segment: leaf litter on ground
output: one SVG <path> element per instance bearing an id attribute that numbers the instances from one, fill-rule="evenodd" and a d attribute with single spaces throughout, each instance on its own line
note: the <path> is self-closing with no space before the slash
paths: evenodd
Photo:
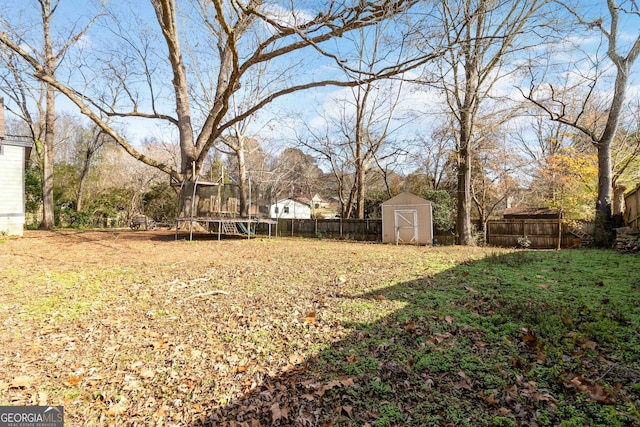
<path id="1" fill-rule="evenodd" d="M 8 239 L 0 255 L 0 320 L 3 326 L 3 345 L 0 349 L 0 403 L 12 405 L 63 405 L 70 425 L 215 425 L 224 426 L 293 425 L 313 426 L 346 425 L 459 425 L 633 425 L 638 423 L 640 364 L 640 313 L 637 289 L 640 269 L 637 257 L 605 251 L 517 251 L 481 248 L 396 246 L 323 240 L 287 239 L 217 240 L 204 237 L 192 242 L 174 239 L 173 233 L 118 231 L 117 240 L 111 232 L 30 231 L 21 239 Z"/>

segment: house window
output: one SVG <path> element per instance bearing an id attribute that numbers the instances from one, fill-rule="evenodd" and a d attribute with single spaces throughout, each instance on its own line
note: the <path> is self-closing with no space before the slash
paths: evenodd
<path id="1" fill-rule="evenodd" d="M 289 207 L 287 206 L 285 207 L 284 208 L 284 212 L 285 214 L 289 214 Z"/>
<path id="2" fill-rule="evenodd" d="M 315 209 L 319 209 L 320 207 L 320 203 L 315 203 L 314 206 Z"/>

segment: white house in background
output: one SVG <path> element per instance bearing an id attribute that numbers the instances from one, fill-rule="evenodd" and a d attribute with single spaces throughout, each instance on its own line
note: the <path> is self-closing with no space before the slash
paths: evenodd
<path id="1" fill-rule="evenodd" d="M 284 198 L 271 205 L 269 209 L 269 216 L 273 219 L 311 219 L 311 207 L 307 204 L 291 198 Z"/>

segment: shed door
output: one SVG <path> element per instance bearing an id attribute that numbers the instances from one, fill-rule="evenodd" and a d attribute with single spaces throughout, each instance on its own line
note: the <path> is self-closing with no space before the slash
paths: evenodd
<path id="1" fill-rule="evenodd" d="M 418 244 L 418 220 L 417 209 L 411 210 L 398 210 L 394 211 L 394 220 L 396 243 L 405 243 Z"/>

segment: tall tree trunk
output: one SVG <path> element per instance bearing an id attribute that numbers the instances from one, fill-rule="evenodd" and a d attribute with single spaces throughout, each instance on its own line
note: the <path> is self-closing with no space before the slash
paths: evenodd
<path id="1" fill-rule="evenodd" d="M 365 215 L 364 204 L 365 206 L 365 168 L 363 162 L 361 158 L 362 154 L 360 148 L 361 144 L 358 144 L 359 150 L 358 156 L 357 167 L 355 175 L 355 193 L 356 219 L 364 219 Z"/>
<path id="2" fill-rule="evenodd" d="M 51 229 L 55 226 L 54 203 L 53 186 L 54 152 L 54 143 L 55 135 L 54 131 L 55 115 L 55 94 L 53 88 L 47 84 L 46 93 L 45 133 L 43 145 L 43 182 L 42 187 L 43 215 L 42 222 L 40 226 L 43 229 Z"/>
<path id="3" fill-rule="evenodd" d="M 462 245 L 472 245 L 473 243 L 471 216 L 471 208 L 472 204 L 471 193 L 471 174 L 470 149 L 468 140 L 464 143 L 461 136 L 460 146 L 458 156 L 458 171 L 457 194 L 457 220 L 456 224 L 457 232 L 457 244 Z"/>
<path id="4" fill-rule="evenodd" d="M 246 217 L 248 213 L 247 207 L 248 179 L 246 166 L 245 149 L 241 146 L 239 150 L 236 151 L 238 162 L 238 167 L 239 181 L 238 185 L 239 189 L 238 193 L 239 205 L 239 213 L 241 217 Z"/>
<path id="5" fill-rule="evenodd" d="M 472 200 L 475 205 L 476 209 L 478 213 L 478 223 L 482 228 L 482 235 L 485 243 L 486 243 L 487 233 L 487 225 L 489 218 L 490 212 L 487 206 L 487 184 L 485 180 L 485 176 L 482 170 L 481 186 L 481 190 L 479 191 L 476 190 L 475 186 L 471 185 L 471 194 Z"/>
<path id="6" fill-rule="evenodd" d="M 459 133 L 458 162 L 457 205 L 457 245 L 473 245 L 474 243 L 471 219 L 472 198 L 471 183 L 472 134 L 473 128 L 474 109 L 477 102 L 478 79 L 477 64 L 477 58 L 467 54 L 464 66 L 466 79 L 463 100 L 459 113 L 459 122 L 460 126 Z"/>
<path id="7" fill-rule="evenodd" d="M 83 207 L 83 201 L 84 189 L 85 185 L 89 172 L 90 164 L 92 153 L 91 148 L 87 148 L 86 156 L 83 162 L 83 166 L 80 175 L 79 180 L 78 191 L 76 201 L 76 212 L 81 212 Z"/>
<path id="8" fill-rule="evenodd" d="M 343 216 L 344 220 L 345 219 L 351 218 L 353 212 L 356 186 L 355 187 L 355 182 L 351 187 L 348 198 L 343 210 L 344 211 Z"/>
<path id="9" fill-rule="evenodd" d="M 79 180 L 78 191 L 76 199 L 76 212 L 80 213 L 82 211 L 83 207 L 83 201 L 84 197 L 83 196 L 86 179 L 86 178 L 88 174 L 86 172 L 87 168 L 83 166 L 83 170 L 80 175 Z"/>
<path id="10" fill-rule="evenodd" d="M 609 55 L 617 68 L 617 73 L 614 88 L 614 93 L 605 128 L 597 144 L 598 162 L 598 191 L 596 209 L 594 244 L 601 247 L 607 247 L 611 245 L 613 239 L 612 220 L 612 148 L 621 116 L 627 88 L 629 68 L 635 57 L 623 58 L 610 51 Z"/>
<path id="11" fill-rule="evenodd" d="M 175 0 L 152 0 L 151 2 L 155 10 L 157 19 L 160 25 L 168 50 L 168 57 L 171 64 L 173 76 L 173 85 L 176 105 L 177 125 L 179 133 L 181 156 L 180 174 L 183 180 L 179 197 L 179 216 L 184 217 L 192 216 L 193 192 L 197 174 L 201 165 L 198 161 L 199 152 L 194 141 L 189 98 L 186 69 L 182 56 L 178 33 L 178 29 Z"/>
<path id="12" fill-rule="evenodd" d="M 53 185 L 53 171 L 55 158 L 54 154 L 55 126 L 55 95 L 54 88 L 50 85 L 46 83 L 45 106 L 45 135 L 43 145 L 43 184 L 42 188 L 43 210 L 43 219 L 40 227 L 44 229 L 52 229 L 55 225 Z M 53 52 L 53 48 L 50 31 L 51 5 L 49 1 L 41 1 L 42 13 L 44 43 L 45 70 L 49 75 L 53 76 L 55 71 L 56 61 Z"/>
<path id="13" fill-rule="evenodd" d="M 612 190 L 612 171 L 611 148 L 611 143 L 605 143 L 603 139 L 598 146 L 598 199 L 596 205 L 596 210 L 594 240 L 595 246 L 605 247 L 610 246 L 613 237 L 612 232 L 612 200 L 611 196 Z"/>

